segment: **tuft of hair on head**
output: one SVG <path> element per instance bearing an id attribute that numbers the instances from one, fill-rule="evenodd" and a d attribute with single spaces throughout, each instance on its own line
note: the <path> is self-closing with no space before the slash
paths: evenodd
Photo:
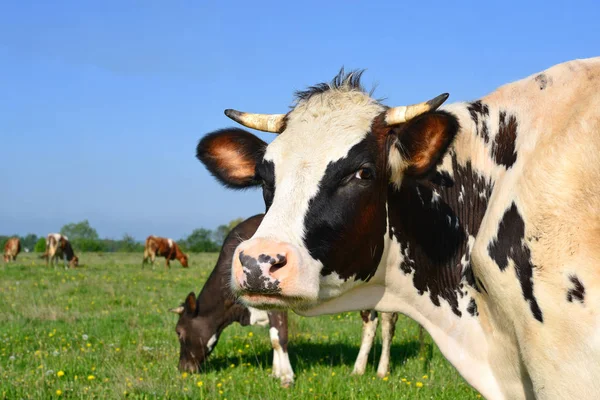
<path id="1" fill-rule="evenodd" d="M 329 82 L 320 83 L 309 87 L 308 89 L 296 91 L 294 95 L 295 99 L 295 103 L 308 100 L 313 96 L 321 94 L 331 90 L 336 90 L 348 92 L 351 91 L 359 91 L 365 93 L 366 92 L 361 83 L 361 78 L 366 69 L 353 70 L 346 72 L 344 67 L 341 68 L 337 75 Z"/>

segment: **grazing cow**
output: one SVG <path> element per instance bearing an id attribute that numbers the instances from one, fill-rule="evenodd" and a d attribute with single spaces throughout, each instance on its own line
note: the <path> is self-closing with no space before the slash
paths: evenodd
<path id="1" fill-rule="evenodd" d="M 270 325 L 270 335 L 273 348 L 273 376 L 280 379 L 282 386 L 286 387 L 293 383 L 294 375 L 289 359 L 287 348 L 288 338 L 287 311 L 263 311 L 237 303 L 229 287 L 232 256 L 238 244 L 252 236 L 263 219 L 263 215 L 256 215 L 239 224 L 230 232 L 225 240 L 216 265 L 197 298 L 193 292 L 188 295 L 182 305 L 171 310 L 179 315 L 176 331 L 180 344 L 179 370 L 196 372 L 215 347 L 223 330 L 235 321 L 243 326 L 252 325 Z M 377 313 L 373 311 L 362 311 L 361 315 L 364 321 L 361 348 L 354 367 L 353 374 L 363 374 L 371 347 L 374 340 L 377 326 Z M 388 373 L 390 349 L 394 333 L 397 313 L 382 313 L 382 327 L 383 347 L 377 374 L 382 378 Z"/>
<path id="2" fill-rule="evenodd" d="M 188 256 L 184 253 L 181 250 L 175 241 L 171 239 L 154 236 L 151 235 L 146 239 L 142 267 L 147 263 L 149 258 L 153 265 L 156 257 L 157 256 L 165 257 L 166 263 L 166 267 L 170 268 L 170 261 L 177 259 L 183 267 L 188 268 Z"/>
<path id="3" fill-rule="evenodd" d="M 306 316 L 366 308 L 404 313 L 425 326 L 445 356 L 471 385 L 490 399 L 592 399 L 600 392 L 600 89 L 600 58 L 570 61 L 502 87 L 479 100 L 439 108 L 447 94 L 421 104 L 388 108 L 360 88 L 360 73 L 341 74 L 330 84 L 320 84 L 298 94 L 294 108 L 285 115 L 262 115 L 226 110 L 226 115 L 248 127 L 282 134 L 269 144 L 241 129 L 226 129 L 208 135 L 198 144 L 197 156 L 224 185 L 234 188 L 262 186 L 267 212 L 255 235 L 237 247 L 233 259 L 231 287 L 246 305 L 258 307 L 289 307 Z"/>
<path id="4" fill-rule="evenodd" d="M 69 267 L 73 268 L 78 266 L 78 257 L 75 255 L 71 244 L 66 236 L 59 233 L 51 233 L 47 235 L 46 242 L 46 249 L 44 255 L 46 259 L 46 266 L 50 265 L 50 266 L 54 265 L 59 261 L 57 260 L 63 258 L 65 269 L 67 266 L 67 260 Z"/>
<path id="5" fill-rule="evenodd" d="M 13 237 L 15 238 L 9 238 L 5 244 L 4 249 L 4 262 L 16 261 L 17 256 L 21 250 L 20 238 Z"/>

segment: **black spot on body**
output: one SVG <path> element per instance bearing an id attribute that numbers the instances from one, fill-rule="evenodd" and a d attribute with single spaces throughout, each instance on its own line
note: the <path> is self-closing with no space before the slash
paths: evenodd
<path id="1" fill-rule="evenodd" d="M 499 115 L 499 130 L 494 140 L 492 147 L 492 156 L 497 164 L 503 165 L 508 169 L 513 165 L 517 158 L 517 154 L 515 150 L 515 144 L 517 135 L 518 123 L 516 117 L 513 115 L 507 115 L 505 111 L 501 111 Z"/>
<path id="2" fill-rule="evenodd" d="M 580 280 L 574 275 L 570 275 L 569 279 L 574 286 L 574 288 L 568 290 L 567 295 L 567 301 L 572 302 L 576 300 L 583 304 L 585 296 L 585 288 Z"/>
<path id="3" fill-rule="evenodd" d="M 539 86 L 539 89 L 542 90 L 546 89 L 547 86 L 552 85 L 553 82 L 551 77 L 549 77 L 545 74 L 543 73 L 536 76 L 535 79 Z"/>
<path id="4" fill-rule="evenodd" d="M 493 241 L 488 244 L 488 252 L 490 256 L 497 264 L 502 272 L 507 268 L 509 258 L 513 260 L 516 275 L 520 283 L 524 299 L 529 302 L 531 311 L 535 319 L 543 323 L 543 314 L 538 304 L 533 292 L 533 271 L 536 267 L 532 264 L 530 250 L 525 241 L 525 223 L 518 211 L 516 204 L 512 203 L 511 207 L 506 211 L 500 223 L 497 236 L 497 240 Z"/>
<path id="5" fill-rule="evenodd" d="M 473 298 L 471 298 L 468 305 L 467 310 L 471 316 L 477 316 L 479 315 L 478 311 L 477 304 Z"/>
<path id="6" fill-rule="evenodd" d="M 488 126 L 489 108 L 488 106 L 480 101 L 475 101 L 477 102 L 470 103 L 467 108 L 476 127 L 476 134 L 484 139 L 485 143 L 489 143 L 489 130 Z"/>
<path id="7" fill-rule="evenodd" d="M 479 290 L 471 267 L 468 240 L 469 235 L 476 236 L 487 206 L 493 187 L 486 179 L 473 172 L 470 163 L 461 166 L 451 154 L 453 175 L 440 179 L 440 175 L 436 175 L 429 181 L 404 180 L 399 192 L 390 187 L 389 202 L 390 235 L 394 235 L 402 247 L 403 261 L 399 268 L 406 274 L 414 273 L 413 284 L 420 296 L 428 291 L 431 302 L 437 306 L 441 305 L 440 298 L 446 300 L 457 317 L 463 315 L 458 306 L 458 297 L 464 295 L 462 287 L 464 281 L 469 285 Z M 461 190 L 463 191 L 463 202 L 458 201 Z M 434 189 L 437 194 L 434 202 Z"/>

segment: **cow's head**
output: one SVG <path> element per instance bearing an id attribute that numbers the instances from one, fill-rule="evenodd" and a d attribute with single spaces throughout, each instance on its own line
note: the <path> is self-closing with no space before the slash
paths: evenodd
<path id="1" fill-rule="evenodd" d="M 198 372 L 201 366 L 217 344 L 219 334 L 217 324 L 216 318 L 204 318 L 200 317 L 195 294 L 190 292 L 181 306 L 170 310 L 180 315 L 176 327 L 176 331 L 180 345 L 179 370 L 193 373 Z"/>
<path id="2" fill-rule="evenodd" d="M 79 265 L 79 261 L 77 256 L 73 256 L 73 257 L 69 262 L 69 266 L 72 268 L 78 267 Z"/>
<path id="3" fill-rule="evenodd" d="M 234 254 L 231 285 L 234 292 L 248 305 L 259 307 L 290 307 L 297 310 L 307 309 L 323 301 L 339 296 L 353 286 L 369 280 L 375 273 L 382 256 L 387 225 L 386 199 L 390 185 L 399 186 L 404 178 L 421 178 L 433 170 L 458 130 L 457 120 L 448 113 L 436 110 L 449 95 L 444 94 L 424 103 L 393 108 L 386 107 L 363 90 L 359 84 L 360 73 L 346 74 L 342 72 L 329 84 L 320 84 L 297 94 L 297 101 L 290 113 L 278 115 L 248 114 L 226 109 L 226 115 L 248 127 L 281 134 L 269 145 L 246 131 L 234 128 L 221 130 L 207 135 L 198 144 L 197 156 L 223 185 L 237 189 L 261 185 L 267 212 L 255 235 L 239 245 Z"/>
<path id="4" fill-rule="evenodd" d="M 181 257 L 179 261 L 181 261 L 180 262 L 184 268 L 188 268 L 188 255 L 184 253 L 181 253 Z"/>

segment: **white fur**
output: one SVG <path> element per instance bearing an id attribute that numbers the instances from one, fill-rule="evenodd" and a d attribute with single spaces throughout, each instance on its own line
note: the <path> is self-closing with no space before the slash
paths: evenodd
<path id="1" fill-rule="evenodd" d="M 214 335 L 211 336 L 211 337 L 207 343 L 207 347 L 209 352 L 212 351 L 212 350 L 214 346 L 217 341 L 217 337 L 215 333 Z"/>
<path id="2" fill-rule="evenodd" d="M 268 314 L 266 311 L 257 309 L 252 307 L 248 307 L 248 309 L 250 313 L 250 325 L 268 326 L 269 322 Z"/>

